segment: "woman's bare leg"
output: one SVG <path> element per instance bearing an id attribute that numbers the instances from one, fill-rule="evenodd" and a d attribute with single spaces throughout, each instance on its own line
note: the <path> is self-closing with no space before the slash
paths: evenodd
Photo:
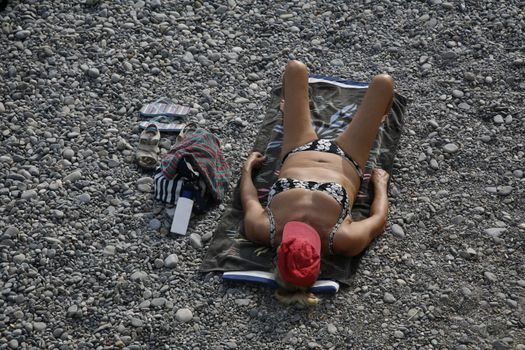
<path id="1" fill-rule="evenodd" d="M 284 101 L 283 125 L 284 124 L 282 151 L 281 156 L 284 156 L 293 149 L 316 139 L 317 136 L 312 126 L 309 105 L 308 80 L 308 70 L 305 64 L 298 61 L 290 61 L 286 66 L 283 79 Z"/>
<path id="2" fill-rule="evenodd" d="M 394 80 L 388 75 L 384 74 L 375 76 L 370 84 L 362 102 L 347 128 L 342 134 L 337 137 L 336 141 L 340 147 L 358 163 L 363 171 L 369 158 L 369 153 L 384 117 L 391 109 L 393 100 Z"/>

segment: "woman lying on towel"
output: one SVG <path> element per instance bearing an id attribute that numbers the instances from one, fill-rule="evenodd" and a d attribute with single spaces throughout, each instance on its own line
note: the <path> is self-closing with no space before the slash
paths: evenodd
<path id="1" fill-rule="evenodd" d="M 280 102 L 283 113 L 284 130 L 280 176 L 270 190 L 266 208 L 258 200 L 257 192 L 252 180 L 252 172 L 261 166 L 266 158 L 259 152 L 252 153 L 243 165 L 241 183 L 241 199 L 245 214 L 244 221 L 247 238 L 257 243 L 277 248 L 277 263 L 276 278 L 283 289 L 276 294 L 280 301 L 290 303 L 316 304 L 318 299 L 306 290 L 314 284 L 319 274 L 322 255 L 335 254 L 355 256 L 362 252 L 374 238 L 384 231 L 388 212 L 387 184 L 389 176 L 384 170 L 374 169 L 371 178 L 375 194 L 371 207 L 369 219 L 353 222 L 350 215 L 353 202 L 358 192 L 369 153 L 380 125 L 392 107 L 394 83 L 389 75 L 376 75 L 370 84 L 362 102 L 347 129 L 334 140 L 319 139 L 312 126 L 310 118 L 308 87 L 308 69 L 302 62 L 292 61 L 287 64 L 283 79 L 284 99 Z"/>

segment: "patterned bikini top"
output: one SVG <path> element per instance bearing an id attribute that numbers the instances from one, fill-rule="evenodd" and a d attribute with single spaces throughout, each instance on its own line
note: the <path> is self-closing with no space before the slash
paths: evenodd
<path id="1" fill-rule="evenodd" d="M 330 254 L 334 254 L 333 247 L 335 234 L 347 215 L 349 215 L 350 207 L 348 195 L 344 187 L 337 183 L 332 182 L 322 183 L 311 181 L 305 181 L 288 178 L 279 178 L 270 189 L 266 209 L 268 213 L 270 224 L 270 242 L 272 247 L 275 247 L 275 242 L 276 228 L 274 216 L 270 208 L 271 202 L 276 195 L 287 190 L 300 188 L 315 191 L 320 191 L 326 193 L 336 200 L 341 205 L 341 211 L 338 220 L 330 232 L 328 245 Z"/>

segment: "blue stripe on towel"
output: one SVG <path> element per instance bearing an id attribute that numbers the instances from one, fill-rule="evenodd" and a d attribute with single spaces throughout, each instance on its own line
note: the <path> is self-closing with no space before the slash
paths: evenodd
<path id="1" fill-rule="evenodd" d="M 317 74 L 310 74 L 309 77 L 309 82 L 311 83 L 324 82 L 344 87 L 357 88 L 366 88 L 368 87 L 368 83 L 362 82 L 358 82 L 346 79 L 321 75 Z"/>

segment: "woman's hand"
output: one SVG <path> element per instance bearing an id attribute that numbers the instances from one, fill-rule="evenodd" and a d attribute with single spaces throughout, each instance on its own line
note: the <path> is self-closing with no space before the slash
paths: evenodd
<path id="1" fill-rule="evenodd" d="M 266 156 L 259 152 L 252 152 L 249 156 L 244 163 L 242 170 L 244 174 L 245 173 L 251 174 L 252 170 L 260 168 L 265 160 L 266 160 Z"/>
<path id="2" fill-rule="evenodd" d="M 371 181 L 373 185 L 376 190 L 382 189 L 380 190 L 386 190 L 387 188 L 389 177 L 390 175 L 385 170 L 377 168 L 376 168 L 372 170 Z"/>

